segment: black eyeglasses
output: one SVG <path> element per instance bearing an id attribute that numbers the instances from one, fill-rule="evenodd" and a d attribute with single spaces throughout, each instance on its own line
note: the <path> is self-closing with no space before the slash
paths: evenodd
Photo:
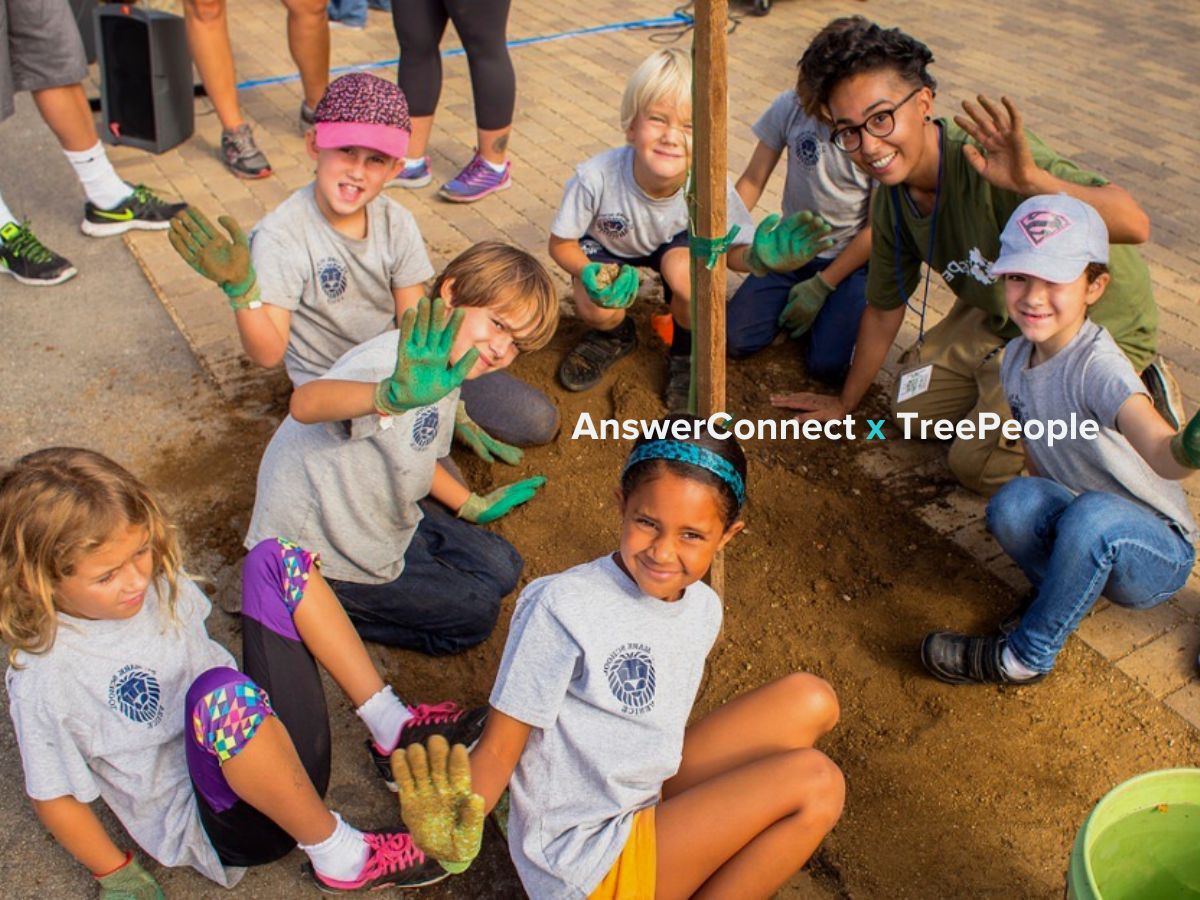
<path id="1" fill-rule="evenodd" d="M 862 144 L 862 130 L 877 138 L 888 137 L 895 129 L 895 112 L 923 89 L 923 85 L 912 91 L 890 109 L 874 112 L 860 125 L 844 126 L 835 130 L 831 135 L 831 142 L 844 152 L 850 153 L 859 150 Z"/>

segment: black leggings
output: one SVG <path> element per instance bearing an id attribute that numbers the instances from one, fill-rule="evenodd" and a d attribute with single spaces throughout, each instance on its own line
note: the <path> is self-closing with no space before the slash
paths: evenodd
<path id="1" fill-rule="evenodd" d="M 392 0 L 393 25 L 400 47 L 397 83 L 406 95 L 412 117 L 432 116 L 437 108 L 442 82 L 442 66 L 439 46 L 448 21 L 452 20 L 463 44 L 469 65 L 477 127 L 481 130 L 500 130 L 511 126 L 515 101 L 515 76 L 506 41 L 506 27 L 511 0 Z"/>

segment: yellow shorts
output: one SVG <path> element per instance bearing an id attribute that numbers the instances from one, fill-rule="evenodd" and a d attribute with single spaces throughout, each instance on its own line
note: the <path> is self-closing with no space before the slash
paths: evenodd
<path id="1" fill-rule="evenodd" d="M 589 900 L 653 900 L 656 888 L 656 852 L 655 807 L 651 806 L 636 813 L 624 848 L 603 880 L 589 895 Z"/>

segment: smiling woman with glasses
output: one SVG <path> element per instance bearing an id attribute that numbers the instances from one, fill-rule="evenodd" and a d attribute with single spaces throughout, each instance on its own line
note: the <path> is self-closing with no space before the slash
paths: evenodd
<path id="1" fill-rule="evenodd" d="M 919 316 L 919 341 L 904 354 L 893 400 L 894 413 L 916 413 L 919 419 L 975 420 L 984 411 L 1012 417 L 998 379 L 1004 344 L 1019 332 L 1007 317 L 1002 284 L 989 272 L 998 252 L 1000 229 L 1025 196 L 1067 193 L 1099 210 L 1114 244 L 1141 243 L 1149 237 L 1148 217 L 1126 191 L 1062 158 L 1024 128 L 1021 114 L 1007 98 L 998 103 L 983 96 L 963 103 L 964 114 L 950 120 L 934 117 L 935 80 L 927 69 L 934 57 L 927 46 L 898 29 L 885 29 L 860 16 L 835 19 L 816 36 L 800 61 L 800 92 L 807 112 L 824 117 L 832 129 L 831 141 L 876 182 L 871 214 L 872 250 L 868 266 L 867 305 L 860 324 L 853 361 L 840 394 L 792 393 L 773 397 L 774 405 L 799 411 L 802 419 L 836 420 L 855 410 L 878 373 L 911 305 Z M 1106 327 L 1140 373 L 1155 361 L 1157 316 L 1147 267 L 1133 247 L 1115 246 L 1110 253 L 1112 282 L 1089 316 Z M 990 495 L 1024 467 L 1022 447 L 995 437 L 955 440 L 949 451 L 949 467 L 966 487 Z M 931 272 L 937 272 L 957 298 L 946 318 L 926 331 L 925 304 Z"/>

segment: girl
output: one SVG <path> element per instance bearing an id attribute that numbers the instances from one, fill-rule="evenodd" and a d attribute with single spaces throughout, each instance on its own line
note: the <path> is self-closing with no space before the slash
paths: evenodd
<path id="1" fill-rule="evenodd" d="M 1095 439 L 1048 441 L 1043 437 L 1024 440 L 1030 475 L 1010 481 L 990 501 L 987 511 L 988 528 L 1031 581 L 1034 591 L 1027 606 L 1011 617 L 997 636 L 976 637 L 944 632 L 927 635 L 922 646 L 922 659 L 932 675 L 947 682 L 1035 682 L 1049 672 L 1066 639 L 1102 594 L 1121 606 L 1144 609 L 1162 603 L 1183 587 L 1192 568 L 1197 529 L 1178 481 L 1200 467 L 1200 415 L 1179 433 L 1158 414 L 1133 368 L 1106 330 L 1087 318 L 1110 284 L 1108 236 L 1099 212 L 1079 200 L 1062 195 L 1032 197 L 1017 208 L 1001 236 L 1001 251 L 992 271 L 1003 279 L 1008 312 L 1023 334 L 1008 346 L 1001 376 L 1009 406 L 1021 423 L 1077 419 L 1099 425 Z"/>
<path id="2" fill-rule="evenodd" d="M 699 420 L 678 416 L 694 436 L 686 440 L 639 440 L 625 464 L 616 500 L 621 519 L 620 547 L 614 554 L 531 583 L 518 601 L 483 736 L 470 758 L 470 781 L 488 809 L 510 785 L 509 847 L 525 888 L 532 897 L 767 897 L 803 865 L 840 816 L 845 793 L 841 772 L 814 744 L 838 719 L 838 701 L 827 682 L 797 673 L 760 688 L 686 727 L 707 656 L 721 628 L 720 598 L 702 582 L 715 554 L 741 530 L 747 463 L 734 437 L 708 434 Z M 394 756 L 402 785 L 402 812 L 418 840 L 443 849 L 428 827 L 437 817 L 426 802 L 410 803 L 411 782 L 427 781 L 423 765 L 407 767 L 404 753 Z M 471 788 L 445 803 L 464 822 L 479 818 L 462 807 Z M 445 859 L 456 859 L 448 842 Z"/>
<path id="3" fill-rule="evenodd" d="M 1003 286 L 989 270 L 999 248 L 999 232 L 1017 205 L 1028 195 L 1065 192 L 1094 206 L 1107 223 L 1111 240 L 1119 244 L 1144 242 L 1149 232 L 1148 217 L 1125 190 L 1059 156 L 1023 128 L 1022 117 L 1010 100 L 999 104 L 981 96 L 952 121 L 933 117 L 936 82 L 928 70 L 933 55 L 925 45 L 897 29 L 885 29 L 858 16 L 831 22 L 814 40 L 801 60 L 801 84 L 808 110 L 821 113 L 833 127 L 832 143 L 877 182 L 871 217 L 873 241 L 864 311 L 851 367 L 839 396 L 803 393 L 776 396 L 775 405 L 803 411 L 801 418 L 836 419 L 855 409 L 875 378 L 901 326 L 908 298 L 919 289 L 921 264 L 928 263 L 918 342 L 902 357 L 893 410 L 917 413 L 921 419 L 976 419 L 982 411 L 1009 417 L 998 379 L 1005 343 L 1019 332 L 1005 311 Z M 1132 247 L 1114 246 L 1110 252 L 1111 286 L 1092 312 L 1097 323 L 1106 327 L 1139 372 L 1154 359 L 1157 315 L 1146 265 Z M 1019 445 L 993 434 L 988 438 L 958 439 L 949 447 L 949 467 L 966 487 L 989 495 L 1020 471 L 1024 461 Z M 924 332 L 925 299 L 931 271 L 937 271 L 957 298 L 946 318 Z"/>
<path id="4" fill-rule="evenodd" d="M 467 714 L 453 705 L 405 707 L 384 683 L 318 569 L 316 556 L 282 539 L 266 540 L 249 553 L 244 569 L 243 646 L 246 675 L 236 671 L 233 657 L 205 634 L 210 602 L 182 572 L 174 530 L 151 493 L 127 471 L 101 455 L 81 449 L 53 448 L 30 454 L 0 476 L 0 636 L 10 648 L 7 688 L 28 791 L 38 817 L 59 843 L 99 880 L 102 898 L 162 898 L 156 882 L 130 852 L 115 845 L 89 806 L 101 796 L 142 850 L 165 865 L 189 865 L 226 888 L 237 883 L 245 866 L 274 862 L 299 844 L 309 858 L 309 872 L 323 889 L 349 891 L 390 884 L 426 884 L 444 877 L 444 870 L 416 849 L 404 831 L 359 832 L 321 802 L 329 780 L 330 735 L 317 661 L 323 665 L 358 710 L 379 752 L 442 732 L 464 742 L 477 737 L 485 710 Z"/>
<path id="5" fill-rule="evenodd" d="M 484 242 L 455 257 L 434 284 L 435 302 L 424 301 L 403 316 L 401 331 L 384 333 L 346 353 L 324 376 L 300 386 L 291 398 L 291 414 L 280 426 L 265 451 L 259 471 L 257 495 L 246 548 L 281 533 L 321 553 L 331 585 L 364 639 L 434 654 L 455 653 L 484 640 L 494 627 L 501 599 L 515 588 L 523 562 L 508 541 L 474 525 L 493 521 L 532 497 L 545 479 L 533 477 L 479 496 L 440 460 L 448 452 L 457 417 L 485 448 L 506 452 L 462 414 L 458 385 L 508 366 L 520 350 L 542 346 L 557 327 L 558 302 L 546 269 L 526 252 L 498 242 Z M 455 309 L 449 321 L 443 321 L 446 306 Z"/>

